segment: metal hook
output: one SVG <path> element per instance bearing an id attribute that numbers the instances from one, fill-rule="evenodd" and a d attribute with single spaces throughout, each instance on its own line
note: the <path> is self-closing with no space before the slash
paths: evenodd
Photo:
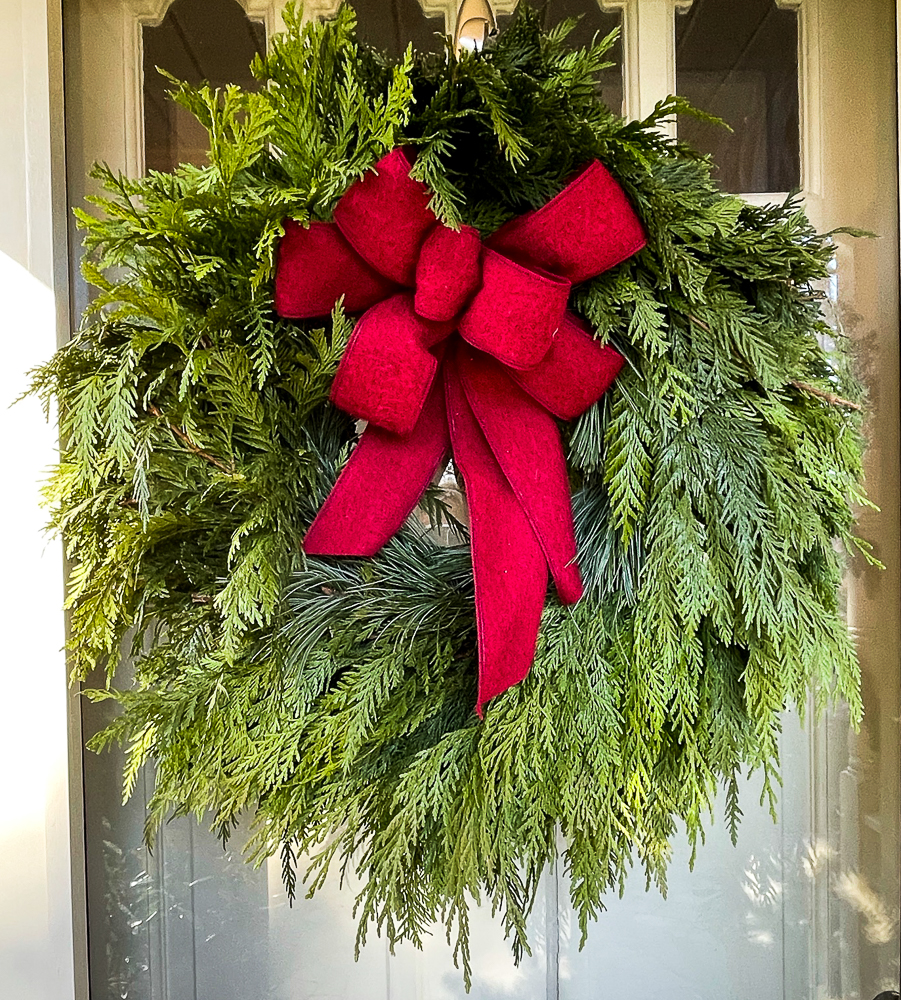
<path id="1" fill-rule="evenodd" d="M 497 27 L 495 17 L 488 0 L 462 0 L 457 17 L 454 36 L 454 52 L 458 57 L 462 49 L 477 51 L 482 49 L 488 37 L 495 32 Z"/>

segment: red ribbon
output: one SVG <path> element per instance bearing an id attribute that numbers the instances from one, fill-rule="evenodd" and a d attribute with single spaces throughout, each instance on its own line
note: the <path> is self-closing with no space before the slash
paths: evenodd
<path id="1" fill-rule="evenodd" d="M 644 247 L 647 238 L 622 189 L 599 162 L 592 162 L 557 196 L 540 209 L 511 220 L 484 242 L 470 226 L 455 231 L 438 222 L 429 207 L 429 189 L 410 177 L 411 161 L 398 147 L 346 192 L 335 209 L 334 223 L 312 223 L 307 229 L 288 219 L 279 250 L 275 292 L 276 310 L 286 318 L 326 316 L 342 294 L 347 312 L 362 312 L 338 369 L 330 397 L 338 407 L 370 423 L 304 540 L 307 554 L 373 556 L 399 530 L 450 451 L 464 480 L 469 509 L 479 648 L 478 713 L 489 699 L 525 678 L 533 659 L 550 566 L 560 600 L 573 604 L 582 594 L 565 460 L 555 419 L 572 420 L 604 395 L 624 362 L 612 348 L 599 345 L 582 322 L 565 309 L 571 286 L 606 271 Z"/>

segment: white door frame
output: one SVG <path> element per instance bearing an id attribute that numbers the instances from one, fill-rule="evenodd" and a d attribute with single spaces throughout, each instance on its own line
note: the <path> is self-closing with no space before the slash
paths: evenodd
<path id="1" fill-rule="evenodd" d="M 21 1000 L 67 1000 L 87 996 L 85 920 L 80 783 L 81 740 L 75 699 L 68 689 L 64 654 L 63 561 L 61 546 L 42 532 L 47 513 L 39 508 L 38 485 L 57 457 L 56 431 L 33 398 L 8 408 L 25 387 L 24 372 L 47 359 L 68 334 L 68 265 L 62 65 L 61 0 L 0 0 L 0 191 L 4 196 L 0 221 L 0 299 L 3 303 L 4 364 L 0 367 L 0 448 L 4 457 L 3 487 L 0 491 L 0 547 L 6 569 L 0 581 L 0 634 L 2 638 L 0 720 L 0 900 L 0 995 Z"/>

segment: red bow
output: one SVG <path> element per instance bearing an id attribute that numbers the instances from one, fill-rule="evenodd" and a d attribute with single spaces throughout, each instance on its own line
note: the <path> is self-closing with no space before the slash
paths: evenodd
<path id="1" fill-rule="evenodd" d="M 411 161 L 398 147 L 346 192 L 335 209 L 334 223 L 312 223 L 307 229 L 288 219 L 279 251 L 275 293 L 276 310 L 286 318 L 312 318 L 328 314 L 341 294 L 348 312 L 362 312 L 338 369 L 330 397 L 335 405 L 370 424 L 305 537 L 307 554 L 373 556 L 398 531 L 450 450 L 464 479 L 469 510 L 479 646 L 478 712 L 486 701 L 525 678 L 533 659 L 550 567 L 561 601 L 574 604 L 582 594 L 565 460 L 555 419 L 572 420 L 603 396 L 624 362 L 612 348 L 599 345 L 581 321 L 565 310 L 571 286 L 614 267 L 646 245 L 645 232 L 623 192 L 600 162 L 592 162 L 557 196 L 540 209 L 511 220 L 484 242 L 470 226 L 455 231 L 438 222 L 429 207 L 429 189 L 410 177 Z"/>

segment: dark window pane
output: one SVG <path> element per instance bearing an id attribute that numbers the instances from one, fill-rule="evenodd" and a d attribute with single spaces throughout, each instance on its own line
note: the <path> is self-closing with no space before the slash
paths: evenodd
<path id="1" fill-rule="evenodd" d="M 800 186 L 798 38 L 797 13 L 777 8 L 775 0 L 695 0 L 689 10 L 676 16 L 676 91 L 698 107 L 728 121 L 734 133 L 682 116 L 679 120 L 679 136 L 705 153 L 712 153 L 718 166 L 715 175 L 725 191 L 740 193 L 785 191 Z"/>
<path id="2" fill-rule="evenodd" d="M 445 25 L 443 16 L 427 18 L 417 0 L 349 0 L 356 13 L 358 24 L 358 35 L 361 40 L 392 55 L 400 55 L 411 41 L 418 51 L 438 51 L 442 50 Z"/>
<path id="3" fill-rule="evenodd" d="M 182 80 L 197 84 L 207 81 L 213 86 L 222 87 L 232 82 L 249 90 L 260 86 L 250 73 L 249 67 L 254 55 L 266 51 L 265 29 L 262 24 L 250 21 L 236 0 L 175 0 L 160 26 L 143 28 L 144 62 L 144 111 L 145 161 L 147 169 L 170 170 L 182 162 L 205 164 L 208 145 L 206 132 L 193 117 L 165 96 L 170 84 L 155 70 L 158 65 Z"/>
<path id="4" fill-rule="evenodd" d="M 621 12 L 606 12 L 601 10 L 600 0 L 549 0 L 544 7 L 544 25 L 549 28 L 568 18 L 578 18 L 579 22 L 568 38 L 568 42 L 574 49 L 588 46 L 596 35 L 601 39 L 622 24 Z M 623 113 L 622 39 L 621 35 L 607 54 L 607 59 L 615 65 L 602 73 L 600 78 L 601 96 L 607 106 L 617 114 Z M 499 27 L 506 26 L 514 15 L 503 15 L 498 18 Z"/>

